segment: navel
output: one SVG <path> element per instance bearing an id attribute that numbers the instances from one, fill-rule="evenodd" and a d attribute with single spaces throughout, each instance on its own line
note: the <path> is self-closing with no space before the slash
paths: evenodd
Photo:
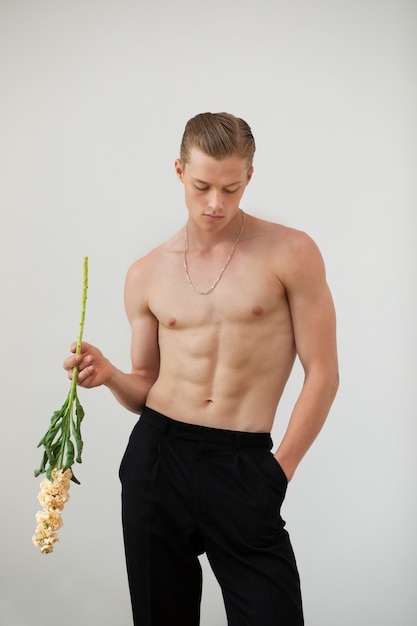
<path id="1" fill-rule="evenodd" d="M 263 314 L 264 312 L 263 308 L 260 306 L 255 306 L 254 308 L 253 306 L 252 313 L 255 315 L 259 316 Z"/>
<path id="2" fill-rule="evenodd" d="M 173 327 L 175 326 L 176 322 L 176 318 L 172 317 L 168 319 L 168 326 L 172 328 Z"/>

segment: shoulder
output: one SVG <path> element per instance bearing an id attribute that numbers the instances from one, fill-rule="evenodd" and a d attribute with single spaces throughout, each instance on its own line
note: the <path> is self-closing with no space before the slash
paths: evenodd
<path id="1" fill-rule="evenodd" d="M 311 236 L 303 231 L 277 223 L 260 219 L 255 217 L 250 217 L 251 226 L 250 229 L 250 237 L 255 240 L 259 239 L 269 252 L 275 256 L 279 256 L 280 260 L 290 264 L 301 263 L 309 259 L 313 260 L 315 258 L 321 259 L 321 254 L 317 245 Z"/>
<path id="2" fill-rule="evenodd" d="M 278 269 L 280 279 L 289 295 L 298 293 L 306 295 L 320 292 L 326 289 L 326 276 L 325 267 L 322 255 L 316 243 L 311 236 L 304 232 L 294 229 L 286 228 L 279 239 L 276 250 L 276 266 Z"/>
<path id="3" fill-rule="evenodd" d="M 316 243 L 310 235 L 303 231 L 281 226 L 276 233 L 275 249 L 287 271 L 303 272 L 323 266 L 323 261 L 321 253 Z"/>
<path id="4" fill-rule="evenodd" d="M 146 303 L 148 298 L 148 294 L 151 287 L 158 278 L 158 274 L 161 273 L 173 254 L 177 253 L 180 248 L 180 243 L 181 233 L 177 233 L 174 237 L 156 247 L 143 256 L 134 261 L 127 270 L 125 282 L 125 301 L 127 305 L 131 302 L 137 303 L 139 302 Z"/>
<path id="5" fill-rule="evenodd" d="M 160 268 L 174 254 L 181 250 L 182 235 L 181 231 L 170 239 L 154 248 L 145 255 L 135 260 L 127 270 L 126 279 L 126 284 L 137 283 L 150 283 L 155 274 Z"/>
<path id="6" fill-rule="evenodd" d="M 251 217 L 251 232 L 255 240 L 259 240 L 263 249 L 267 251 L 269 262 L 278 278 L 287 288 L 313 279 L 322 280 L 325 274 L 324 262 L 318 246 L 311 236 L 303 231 L 277 223 Z"/>

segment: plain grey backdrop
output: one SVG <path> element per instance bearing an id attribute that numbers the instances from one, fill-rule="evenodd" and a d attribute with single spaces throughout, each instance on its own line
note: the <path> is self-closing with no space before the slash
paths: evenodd
<path id="1" fill-rule="evenodd" d="M 98 345 L 119 367 L 129 370 L 129 330 L 122 305 L 125 271 L 134 260 L 181 228 L 186 220 L 182 189 L 172 168 L 186 120 L 200 111 L 229 111 L 248 120 L 257 141 L 254 176 L 243 202 L 245 211 L 307 231 L 322 249 L 338 314 L 341 387 L 327 424 L 291 483 L 283 511 L 298 560 L 302 582 L 307 626 L 415 626 L 417 619 L 416 591 L 416 319 L 416 78 L 417 4 L 411 0 L 228 1 L 168 0 L 0 0 L 1 346 L 1 536 L 0 626 L 132 625 L 121 534 L 118 466 L 136 417 L 120 407 L 106 389 L 79 392 L 86 412 L 84 461 L 77 471 L 82 486 L 73 485 L 55 553 L 44 558 L 32 544 L 39 482 L 32 474 L 42 454 L 36 448 L 54 410 L 61 406 L 70 386 L 60 366 L 77 334 L 83 257 L 89 255 L 90 272 L 85 339 Z M 203 557 L 205 575 L 202 626 L 226 625 L 220 591 Z M 277 415 L 274 438 L 278 444 L 302 381 L 302 371 L 297 364 Z"/>

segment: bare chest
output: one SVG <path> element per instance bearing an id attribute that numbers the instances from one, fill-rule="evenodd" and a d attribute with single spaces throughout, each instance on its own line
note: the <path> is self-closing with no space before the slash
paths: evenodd
<path id="1" fill-rule="evenodd" d="M 249 325 L 264 326 L 270 319 L 288 321 L 289 311 L 285 290 L 277 277 L 264 259 L 250 260 L 243 255 L 237 255 L 227 267 L 213 290 L 205 296 L 195 291 L 206 291 L 213 285 L 219 275 L 219 264 L 212 261 L 190 264 L 190 272 L 187 278 L 182 256 L 178 255 L 171 263 L 161 264 L 150 290 L 148 302 L 149 307 L 159 322 L 160 326 L 169 329 L 188 329 L 225 324 L 233 325 L 237 327 Z"/>

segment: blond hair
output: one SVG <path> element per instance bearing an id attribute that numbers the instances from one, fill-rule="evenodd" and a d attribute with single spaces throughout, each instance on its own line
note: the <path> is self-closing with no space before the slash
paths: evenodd
<path id="1" fill-rule="evenodd" d="M 252 165 L 255 148 L 255 142 L 249 125 L 242 119 L 227 113 L 207 113 L 199 114 L 189 120 L 186 125 L 182 139 L 180 151 L 180 157 L 184 166 L 189 161 L 191 148 L 196 148 L 208 155 L 219 160 L 229 156 L 234 156 L 247 159 L 249 169 Z"/>

